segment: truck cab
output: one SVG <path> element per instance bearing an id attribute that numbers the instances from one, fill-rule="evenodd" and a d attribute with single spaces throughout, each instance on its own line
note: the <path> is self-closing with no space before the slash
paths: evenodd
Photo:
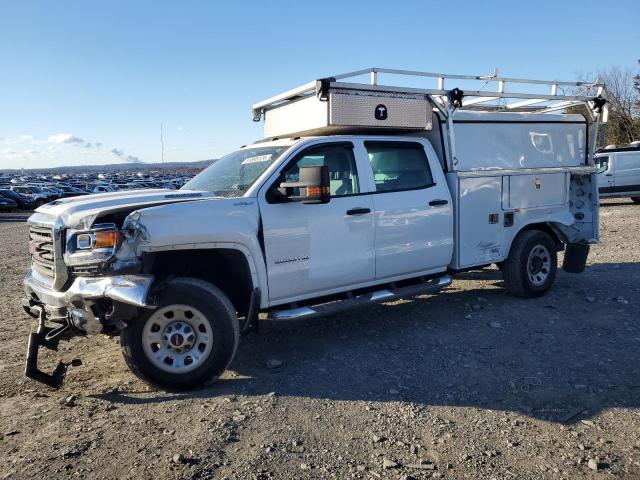
<path id="1" fill-rule="evenodd" d="M 292 145 L 286 161 L 268 177 L 256 191 L 264 238 L 265 262 L 268 267 L 269 299 L 271 303 L 293 302 L 387 281 L 399 280 L 411 275 L 429 275 L 445 271 L 451 259 L 453 248 L 453 222 L 451 198 L 442 169 L 433 148 L 426 139 L 379 136 L 331 136 L 306 139 Z M 312 204 L 290 200 L 281 187 L 282 183 L 298 183 L 301 169 L 326 166 L 329 177 L 329 196 L 326 203 Z"/>
<path id="2" fill-rule="evenodd" d="M 177 191 L 166 189 L 121 191 L 57 200 L 39 208 L 29 221 L 32 265 L 25 279 L 25 311 L 38 319 L 38 328 L 29 338 L 26 374 L 55 387 L 62 379 L 37 369 L 38 347 L 54 348 L 60 340 L 79 334 L 102 333 L 120 336 L 124 359 L 134 373 L 149 383 L 169 388 L 193 388 L 222 374 L 234 357 L 241 334 L 255 329 L 260 315 L 281 320 L 313 317 L 424 293 L 434 293 L 448 286 L 457 272 L 497 264 L 502 271 L 507 291 L 524 298 L 541 296 L 552 286 L 557 270 L 557 251 L 565 250 L 563 269 L 574 274 L 584 270 L 590 245 L 599 241 L 596 171 L 587 141 L 587 123 L 583 116 L 547 113 L 549 98 L 539 113 L 464 111 L 461 91 L 429 90 L 421 93 L 396 87 L 380 90 L 377 85 L 345 85 L 328 78 L 254 105 L 254 119 L 264 118 L 265 138 L 221 158 Z M 594 109 L 605 104 L 591 97 L 574 102 L 592 102 Z M 551 99 L 567 103 L 563 96 Z"/>

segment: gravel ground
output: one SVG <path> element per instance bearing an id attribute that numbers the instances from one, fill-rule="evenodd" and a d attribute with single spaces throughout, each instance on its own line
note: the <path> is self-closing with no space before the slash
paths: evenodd
<path id="1" fill-rule="evenodd" d="M 640 207 L 624 200 L 605 202 L 601 211 L 603 244 L 593 247 L 587 271 L 579 276 L 560 272 L 551 293 L 540 299 L 522 300 L 503 293 L 499 271 L 491 269 L 463 274 L 444 293 L 369 308 L 329 318 L 294 322 L 262 322 L 260 333 L 243 338 L 236 360 L 221 380 L 207 388 L 184 395 L 149 389 L 124 367 L 117 340 L 99 336 L 61 343 L 59 355 L 67 362 L 79 358 L 82 364 L 69 368 L 64 386 L 57 391 L 23 378 L 24 353 L 31 323 L 21 309 L 21 278 L 28 264 L 24 215 L 0 216 L 0 345 L 0 458 L 0 475 L 4 478 L 213 478 L 244 479 L 335 478 L 339 479 L 482 478 L 640 478 Z M 59 357 L 45 351 L 41 365 L 51 370 Z"/>

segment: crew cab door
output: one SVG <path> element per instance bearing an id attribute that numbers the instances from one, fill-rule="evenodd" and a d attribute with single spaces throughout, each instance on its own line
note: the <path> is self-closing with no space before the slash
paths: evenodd
<path id="1" fill-rule="evenodd" d="M 270 302 L 282 303 L 343 290 L 349 286 L 373 280 L 375 276 L 373 210 L 372 196 L 362 192 L 359 173 L 364 166 L 357 165 L 352 142 L 332 142 L 313 145 L 298 153 L 266 183 L 258 195 L 263 227 L 264 243 Z M 329 169 L 331 198 L 327 204 L 304 204 L 298 201 L 287 201 L 278 190 L 279 183 L 298 181 L 299 167 L 325 164 Z"/>
<path id="2" fill-rule="evenodd" d="M 394 140 L 365 140 L 364 147 L 369 161 L 374 190 L 373 201 L 375 213 L 375 248 L 376 280 L 413 274 L 426 274 L 445 270 L 451 260 L 453 249 L 453 213 L 451 196 L 442 170 L 433 148 L 427 142 Z"/>

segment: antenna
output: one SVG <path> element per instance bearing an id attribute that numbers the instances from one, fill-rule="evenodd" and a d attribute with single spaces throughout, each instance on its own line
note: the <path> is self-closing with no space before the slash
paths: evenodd
<path id="1" fill-rule="evenodd" d="M 163 125 L 161 121 L 160 128 L 160 134 L 161 152 L 161 162 L 163 165 L 164 161 L 164 153 L 163 134 Z"/>

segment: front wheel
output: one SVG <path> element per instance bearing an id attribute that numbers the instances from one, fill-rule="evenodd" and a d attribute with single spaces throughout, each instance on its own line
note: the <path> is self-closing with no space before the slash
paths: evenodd
<path id="1" fill-rule="evenodd" d="M 133 373 L 146 382 L 166 388 L 179 390 L 197 387 L 221 375 L 234 357 L 239 341 L 239 325 L 235 311 L 230 301 L 219 289 L 205 281 L 191 278 L 177 278 L 166 283 L 160 288 L 158 307 L 152 310 L 144 310 L 142 316 L 128 322 L 128 326 L 121 332 L 121 342 L 124 359 Z"/>
<path id="2" fill-rule="evenodd" d="M 502 269 L 505 287 L 509 292 L 517 296 L 528 298 L 541 296 L 549 289 L 554 282 L 557 270 L 557 249 L 555 243 L 547 233 L 537 230 L 529 230 L 520 233 L 514 240 L 508 257 L 505 261 Z"/>

